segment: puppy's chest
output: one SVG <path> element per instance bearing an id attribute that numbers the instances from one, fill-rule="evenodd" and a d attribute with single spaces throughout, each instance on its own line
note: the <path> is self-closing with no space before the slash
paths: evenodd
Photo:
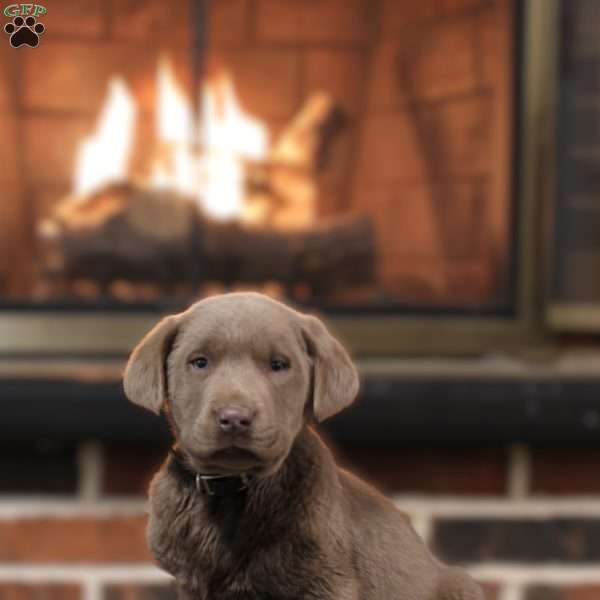
<path id="1" fill-rule="evenodd" d="M 186 510 L 174 510 L 169 519 L 161 518 L 158 531 L 155 519 L 151 519 L 151 540 L 152 549 L 161 565 L 173 574 L 190 599 L 205 600 L 216 598 L 227 600 L 327 600 L 333 597 L 331 591 L 335 586 L 332 580 L 336 573 L 316 539 L 308 534 L 298 522 L 290 521 L 286 526 L 270 523 L 266 516 L 239 515 L 236 511 L 225 510 L 212 514 L 203 506 L 191 506 L 186 502 Z"/>

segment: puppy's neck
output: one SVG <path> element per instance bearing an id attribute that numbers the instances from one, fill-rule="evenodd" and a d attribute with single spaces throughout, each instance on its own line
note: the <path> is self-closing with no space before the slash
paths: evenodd
<path id="1" fill-rule="evenodd" d="M 180 491 L 188 498 L 215 508 L 228 506 L 242 512 L 246 512 L 255 514 L 272 511 L 275 504 L 282 505 L 289 504 L 289 509 L 293 509 L 296 498 L 305 498 L 318 486 L 323 485 L 326 479 L 332 480 L 331 470 L 335 468 L 330 452 L 312 429 L 305 426 L 298 435 L 288 455 L 274 474 L 263 478 L 256 477 L 246 483 L 238 478 L 231 478 L 231 493 L 219 494 L 207 494 L 205 489 L 197 483 L 196 473 L 186 465 L 184 456 L 171 456 L 168 466 L 170 473 L 177 479 Z"/>

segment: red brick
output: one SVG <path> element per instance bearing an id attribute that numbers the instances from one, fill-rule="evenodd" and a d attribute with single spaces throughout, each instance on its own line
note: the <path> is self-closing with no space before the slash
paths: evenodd
<path id="1" fill-rule="evenodd" d="M 358 160 L 357 179 L 359 183 L 379 183 L 392 181 L 421 180 L 433 177 L 437 178 L 460 175 L 482 175 L 490 170 L 490 140 L 492 132 L 491 114 L 491 99 L 486 95 L 479 95 L 445 103 L 431 108 L 422 107 L 418 110 L 372 115 L 365 118 Z"/>
<path id="2" fill-rule="evenodd" d="M 404 302 L 441 306 L 481 306 L 496 299 L 495 294 L 493 265 L 484 257 L 461 261 L 447 261 L 440 257 L 408 257 L 390 253 L 380 248 L 378 266 L 381 286 L 399 301 Z"/>
<path id="3" fill-rule="evenodd" d="M 305 97 L 313 92 L 322 90 L 328 92 L 342 108 L 350 114 L 355 114 L 363 108 L 366 71 L 366 60 L 363 52 L 359 50 L 345 49 L 317 49 L 308 51 L 306 55 Z"/>
<path id="4" fill-rule="evenodd" d="M 502 449 L 472 448 L 437 448 L 407 447 L 390 449 L 353 447 L 344 449 L 342 462 L 351 468 L 390 493 L 411 493 L 485 495 L 499 495 L 505 493 L 506 477 L 506 452 Z"/>
<path id="5" fill-rule="evenodd" d="M 77 149 L 84 137 L 93 132 L 95 121 L 89 118 L 57 117 L 29 117 L 25 123 L 24 132 L 24 144 L 25 162 L 29 184 L 34 184 L 70 185 L 73 179 L 74 168 Z"/>
<path id="6" fill-rule="evenodd" d="M 110 585 L 105 588 L 104 593 L 104 600 L 177 600 L 178 596 L 174 585 L 146 584 L 141 585 L 131 584 L 125 585 Z"/>
<path id="7" fill-rule="evenodd" d="M 484 0 L 438 0 L 438 10 L 439 14 L 448 16 L 449 15 L 454 15 L 480 8 L 486 4 L 493 4 Z"/>
<path id="8" fill-rule="evenodd" d="M 599 519 L 574 516 L 569 517 L 527 518 L 496 518 L 492 516 L 482 517 L 471 516 L 463 517 L 440 517 L 435 520 L 432 545 L 442 559 L 452 563 L 473 563 L 496 562 L 513 564 L 522 563 L 530 565 L 567 564 L 572 566 L 579 564 L 593 564 L 600 559 L 600 523 Z M 547 596 L 540 596 L 545 600 Z"/>
<path id="9" fill-rule="evenodd" d="M 437 7 L 437 0 L 383 0 L 381 11 L 381 23 L 380 28 L 383 36 L 395 36 L 404 32 L 409 28 L 435 18 Z"/>
<path id="10" fill-rule="evenodd" d="M 82 592 L 79 585 L 73 584 L 61 584 L 43 583 L 27 584 L 16 582 L 0 582 L 0 600 L 79 600 L 82 596 Z"/>
<path id="11" fill-rule="evenodd" d="M 408 101 L 423 100 L 429 101 L 442 99 L 474 90 L 477 84 L 477 66 L 475 52 L 475 18 L 468 18 L 433 24 L 419 29 L 412 34 L 382 43 L 374 50 L 373 69 L 369 91 L 369 107 L 373 110 L 383 110 L 396 107 L 400 104 Z"/>
<path id="12" fill-rule="evenodd" d="M 575 448 L 571 447 L 543 448 L 532 448 L 532 492 L 540 494 L 562 495 L 587 494 L 600 494 L 600 479 L 598 475 L 600 471 L 600 447 L 587 447 Z"/>
<path id="13" fill-rule="evenodd" d="M 497 291 L 495 285 L 496 279 L 495 266 L 491 258 L 492 247 L 480 255 L 469 259 L 448 261 L 446 265 L 446 286 L 445 299 L 448 304 L 455 306 L 480 306 L 495 300 Z"/>
<path id="14" fill-rule="evenodd" d="M 0 45 L 0 107 L 5 115 L 8 111 L 12 111 L 16 109 L 17 91 L 15 84 L 18 65 L 14 51 L 9 44 Z"/>
<path id="15" fill-rule="evenodd" d="M 24 83 L 24 104 L 29 109 L 83 110 L 96 113 L 105 99 L 107 91 L 107 83 L 110 77 L 117 74 L 125 75 L 123 57 L 126 56 L 128 65 L 134 60 L 132 55 L 127 55 L 125 47 L 100 43 L 93 44 L 76 42 L 54 42 L 43 45 L 43 57 L 31 52 L 25 55 L 23 67 Z M 144 70 L 153 70 L 156 57 L 148 59 L 148 52 L 144 52 L 142 58 Z M 141 58 L 138 52 L 137 59 Z"/>
<path id="16" fill-rule="evenodd" d="M 533 585 L 528 588 L 524 597 L 527 600 L 597 600 L 600 596 L 600 586 L 596 585 L 575 585 L 571 586 L 543 585 Z"/>
<path id="17" fill-rule="evenodd" d="M 316 218 L 318 219 L 339 216 L 340 212 L 345 212 L 347 208 L 347 190 L 343 187 L 338 187 L 334 185 L 321 184 L 319 187 L 319 197 L 316 209 Z"/>
<path id="18" fill-rule="evenodd" d="M 363 43 L 367 41 L 371 33 L 376 16 L 376 7 L 365 0 L 259 0 L 257 12 L 257 35 L 261 41 L 294 42 L 342 42 Z"/>
<path id="19" fill-rule="evenodd" d="M 419 48 L 405 58 L 412 85 L 411 99 L 435 100 L 458 94 L 463 94 L 475 88 L 476 82 L 475 44 L 474 39 L 476 23 L 473 18 L 465 18 L 458 21 L 452 21 L 433 26 L 420 34 Z"/>
<path id="20" fill-rule="evenodd" d="M 481 72 L 483 84 L 493 87 L 497 87 L 504 82 L 511 81 L 513 64 L 513 46 L 512 41 L 515 35 L 513 23 L 513 3 L 508 0 L 499 0 L 490 4 L 477 16 L 478 56 L 481 66 Z"/>
<path id="21" fill-rule="evenodd" d="M 382 244 L 388 252 L 404 256 L 462 258 L 479 256 L 486 242 L 486 232 L 489 228 L 485 221 L 485 206 L 489 199 L 486 195 L 489 191 L 470 182 L 441 182 L 435 187 L 419 184 L 395 184 L 357 189 L 360 195 L 359 204 L 367 212 L 373 214 Z"/>
<path id="22" fill-rule="evenodd" d="M 124 78 L 137 101 L 144 109 L 151 110 L 154 106 L 155 83 L 159 52 L 155 46 L 135 46 L 120 42 L 97 42 L 93 43 L 50 41 L 34 52 L 25 54 L 23 59 L 24 93 L 25 108 L 32 109 L 69 111 L 84 111 L 96 115 L 107 96 L 107 83 L 112 76 L 118 75 Z M 167 54 L 176 66 L 178 78 L 182 79 L 182 74 L 187 72 L 189 57 L 187 51 L 173 50 Z"/>
<path id="23" fill-rule="evenodd" d="M 568 588 L 563 588 L 563 593 L 566 600 L 597 600 L 600 596 L 600 585 L 576 585 Z"/>
<path id="24" fill-rule="evenodd" d="M 407 185 L 397 184 L 388 186 L 359 187 L 360 198 L 358 206 L 365 212 L 373 216 L 380 252 L 398 257 L 440 258 L 442 254 L 441 241 L 438 236 L 436 217 L 427 188 L 421 185 Z"/>
<path id="25" fill-rule="evenodd" d="M 487 188 L 480 189 L 474 184 L 448 181 L 440 190 L 436 202 L 430 188 L 423 184 L 399 184 L 359 186 L 355 189 L 356 198 L 352 208 L 353 212 L 372 215 L 378 248 L 380 275 L 386 288 L 406 300 L 414 301 L 480 304 L 491 299 L 495 284 L 496 273 L 491 257 L 493 249 L 492 242 L 486 234 L 489 229 L 484 208 L 489 201 Z"/>
<path id="26" fill-rule="evenodd" d="M 401 49 L 403 42 L 394 39 L 381 42 L 375 48 L 372 55 L 367 94 L 367 107 L 370 112 L 387 111 L 397 110 L 407 102 L 407 97 L 399 79 L 399 61 Z"/>
<path id="27" fill-rule="evenodd" d="M 145 534 L 146 516 L 113 516 L 104 518 L 83 517 L 63 518 L 28 518 L 0 521 L 0 561 L 6 562 L 53 563 L 69 562 L 78 563 L 130 562 L 135 563 L 152 561 L 146 546 Z"/>
<path id="28" fill-rule="evenodd" d="M 153 448 L 148 445 L 132 444 L 118 444 L 114 443 L 105 446 L 105 458 L 102 490 L 104 494 L 113 495 L 146 495 L 149 482 L 165 459 L 168 451 L 167 446 L 162 446 Z"/>
<path id="29" fill-rule="evenodd" d="M 337 134 L 330 144 L 327 158 L 322 170 L 319 174 L 319 183 L 329 186 L 343 187 L 347 182 L 350 176 L 354 157 L 355 156 L 357 139 L 357 127 L 353 121 L 348 121 L 341 131 Z M 346 204 L 349 205 L 350 198 L 347 198 Z"/>
<path id="30" fill-rule="evenodd" d="M 77 38 L 90 36 L 95 37 L 106 34 L 107 28 L 107 14 L 106 7 L 107 3 L 102 0 L 79 0 L 75 2 L 68 0 L 53 0 L 46 5 L 47 13 L 37 19 L 46 26 L 40 49 L 44 46 L 44 40 L 59 36 Z"/>
<path id="31" fill-rule="evenodd" d="M 480 175 L 488 173 L 491 169 L 491 142 L 493 127 L 492 99 L 487 95 L 475 95 L 471 97 L 445 103 L 426 112 L 423 125 L 429 137 L 428 142 L 430 151 L 434 150 L 436 155 L 433 159 L 439 163 L 428 166 L 440 175 Z"/>
<path id="32" fill-rule="evenodd" d="M 403 257 L 382 251 L 380 255 L 379 271 L 381 285 L 386 292 L 395 297 L 398 302 L 421 303 L 425 305 L 436 305 L 446 303 L 446 295 L 447 284 L 445 268 L 445 262 L 440 258 L 411 258 Z"/>
<path id="33" fill-rule="evenodd" d="M 72 192 L 72 184 L 69 180 L 64 182 L 56 184 L 39 184 L 31 188 L 30 192 L 36 220 L 49 216 L 59 201 L 64 198 Z"/>
<path id="34" fill-rule="evenodd" d="M 239 45 L 243 44 L 248 34 L 249 11 L 248 0 L 219 0 L 221 1 L 209 3 L 209 15 L 207 36 L 209 45 Z"/>
<path id="35" fill-rule="evenodd" d="M 166 2 L 162 0 L 112 0 L 112 29 L 115 37 L 122 38 L 127 40 L 150 41 L 154 43 L 160 41 L 163 46 L 166 41 L 169 46 L 180 44 L 189 45 L 194 25 L 190 22 L 191 12 L 190 0 L 179 0 L 175 2 Z"/>
<path id="36" fill-rule="evenodd" d="M 219 62 L 230 69 L 233 75 L 237 93 L 244 109 L 254 115 L 264 120 L 273 119 L 290 119 L 299 107 L 299 72 L 300 56 L 298 51 L 281 49 L 260 49 L 223 54 Z"/>
<path id="37" fill-rule="evenodd" d="M 0 206 L 0 289 L 4 297 L 15 298 L 29 290 L 32 275 L 31 248 L 29 244 L 27 214 L 28 216 L 27 197 L 20 183 L 16 181 L 8 182 L 0 182 L 1 197 Z"/>
<path id="38" fill-rule="evenodd" d="M 363 124 L 362 138 L 359 142 L 359 148 L 356 177 L 359 183 L 379 184 L 385 182 L 401 180 L 423 180 L 426 176 L 426 165 L 411 117 L 408 113 L 403 112 L 389 114 L 373 115 L 365 117 Z"/>
<path id="39" fill-rule="evenodd" d="M 484 592 L 485 600 L 500 600 L 501 596 L 500 597 L 501 589 L 501 585 L 497 583 L 483 582 L 479 582 Z"/>
<path id="40" fill-rule="evenodd" d="M 18 139 L 19 134 L 17 117 L 14 113 L 8 112 L 0 113 L 0 162 L 1 168 L 0 175 L 0 179 L 4 181 L 11 180 L 15 180 L 19 177 L 18 160 L 17 151 L 20 146 Z"/>
<path id="41" fill-rule="evenodd" d="M 432 187 L 431 194 L 437 221 L 437 225 L 441 232 L 443 254 L 449 259 L 463 259 L 480 257 L 491 244 L 491 224 L 489 223 L 488 208 L 492 201 L 490 184 L 486 179 L 456 182 L 450 181 L 439 181 Z"/>

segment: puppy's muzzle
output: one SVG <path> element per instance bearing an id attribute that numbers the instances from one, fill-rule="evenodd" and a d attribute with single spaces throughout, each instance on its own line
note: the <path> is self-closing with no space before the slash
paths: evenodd
<path id="1" fill-rule="evenodd" d="M 234 406 L 229 406 L 219 410 L 217 414 L 217 423 L 221 432 L 232 435 L 245 434 L 250 432 L 256 413 L 251 409 Z"/>

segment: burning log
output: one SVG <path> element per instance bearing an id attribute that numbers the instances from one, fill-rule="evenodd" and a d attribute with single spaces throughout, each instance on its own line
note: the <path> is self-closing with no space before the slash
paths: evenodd
<path id="1" fill-rule="evenodd" d="M 232 79 L 224 72 L 206 84 L 203 95 L 200 136 L 195 140 L 192 110 L 168 65 L 162 64 L 158 74 L 158 136 L 153 169 L 148 179 L 156 186 L 151 188 L 134 182 L 106 183 L 126 174 L 134 127 L 135 104 L 123 81 L 113 82 L 95 132 L 82 144 L 76 171 L 76 194 L 61 201 L 51 217 L 39 225 L 45 280 L 56 290 L 65 289 L 86 297 L 99 293 L 132 298 L 135 290 L 150 290 L 158 285 L 168 292 L 189 283 L 197 287 L 213 283 L 226 285 L 276 283 L 293 295 L 298 286 L 319 297 L 373 280 L 374 248 L 373 230 L 367 218 L 342 218 L 316 226 L 318 192 L 316 172 L 325 166 L 328 147 L 345 119 L 329 95 L 319 92 L 310 97 L 269 151 L 266 126 L 243 110 L 237 100 Z"/>
<path id="2" fill-rule="evenodd" d="M 305 228 L 315 221 L 317 212 L 316 208 L 319 191 L 314 174 L 326 166 L 331 143 L 344 124 L 346 116 L 327 93 L 319 92 L 310 96 L 297 114 L 279 136 L 270 152 L 266 161 L 250 165 L 248 170 L 249 188 L 247 203 L 251 221 L 266 224 L 276 228 L 289 229 Z"/>
<path id="3" fill-rule="evenodd" d="M 299 112 L 281 134 L 270 153 L 270 162 L 310 169 L 321 168 L 325 165 L 330 141 L 344 123 L 345 118 L 341 110 L 329 95 L 323 92 L 318 92 L 309 97 Z"/>
<path id="4" fill-rule="evenodd" d="M 278 281 L 293 298 L 298 285 L 307 287 L 314 297 L 323 297 L 329 293 L 372 282 L 374 275 L 375 247 L 373 228 L 368 217 L 348 217 L 294 231 L 281 231 L 264 227 L 253 227 L 237 222 L 219 222 L 206 217 L 193 200 L 170 191 L 146 188 L 132 183 L 106 185 L 84 199 L 68 198 L 58 207 L 52 217 L 41 224 L 40 235 L 45 244 L 46 276 L 61 284 L 83 278 L 97 282 L 103 292 L 107 294 L 112 283 L 119 280 L 160 284 L 166 291 L 183 282 L 190 282 L 199 290 L 203 285 L 217 281 L 229 286 L 241 283 L 256 284 Z"/>

